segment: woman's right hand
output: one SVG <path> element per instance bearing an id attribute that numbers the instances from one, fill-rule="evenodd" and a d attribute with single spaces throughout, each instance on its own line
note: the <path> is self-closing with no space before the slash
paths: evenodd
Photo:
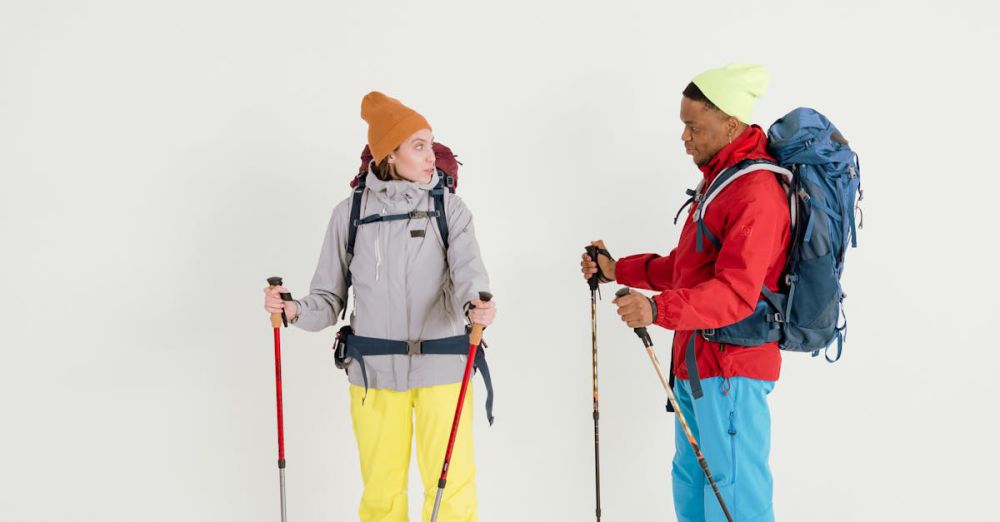
<path id="1" fill-rule="evenodd" d="M 616 262 L 606 256 L 599 254 L 596 261 L 589 256 L 586 251 L 582 254 L 581 269 L 584 279 L 589 281 L 598 271 L 598 263 L 600 264 L 600 268 L 608 280 L 612 281 L 616 280 L 615 275 Z M 591 241 L 591 246 L 595 246 L 600 249 L 607 250 L 603 240 Z"/>
<path id="2" fill-rule="evenodd" d="M 298 316 L 297 302 L 293 301 L 282 301 L 280 293 L 289 293 L 288 289 L 282 286 L 269 286 L 264 288 L 265 300 L 264 306 L 265 310 L 271 314 L 279 314 L 284 310 L 289 321 Z"/>

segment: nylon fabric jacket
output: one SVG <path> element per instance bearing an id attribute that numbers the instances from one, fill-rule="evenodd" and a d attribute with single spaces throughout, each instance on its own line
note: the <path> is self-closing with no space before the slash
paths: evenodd
<path id="1" fill-rule="evenodd" d="M 354 301 L 351 323 L 356 335 L 399 341 L 424 341 L 466 334 L 465 304 L 478 297 L 480 291 L 489 291 L 489 280 L 475 235 L 472 215 L 460 197 L 445 190 L 445 208 L 449 232 L 449 247 L 446 252 L 435 218 L 424 218 L 372 223 L 358 227 L 354 255 L 350 263 Z M 347 240 L 352 198 L 348 197 L 333 210 L 309 293 L 298 300 L 301 312 L 293 324 L 305 330 L 318 331 L 336 324 L 346 302 Z M 369 388 L 405 391 L 412 388 L 454 383 L 462 380 L 466 355 L 421 354 L 365 356 Z M 438 182 L 439 173 L 425 184 L 399 180 L 381 181 L 370 171 L 361 201 L 361 219 L 373 214 L 394 215 L 419 210 L 430 211 L 434 209 L 430 192 Z M 358 361 L 352 360 L 348 367 L 349 382 L 358 386 L 364 385 Z"/>
<path id="2" fill-rule="evenodd" d="M 791 236 L 789 207 L 785 190 L 772 172 L 761 170 L 742 176 L 720 192 L 705 213 L 704 222 L 710 232 L 721 241 L 721 251 L 705 239 L 702 252 L 696 252 L 696 226 L 691 217 L 698 206 L 697 202 L 690 208 L 676 247 L 666 256 L 649 253 L 620 258 L 616 266 L 616 278 L 620 284 L 660 292 L 653 297 L 659 310 L 653 324 L 675 331 L 672 354 L 674 373 L 678 379 L 688 379 L 684 353 L 695 330 L 717 328 L 733 324 L 751 315 L 765 285 L 772 291 L 776 291 L 783 272 Z M 707 341 L 699 335 L 696 339 L 695 353 L 701 379 L 739 376 L 776 382 L 780 373 L 781 357 L 777 342 L 755 347 L 730 346 Z M 747 159 L 775 159 L 767 153 L 767 136 L 759 126 L 753 125 L 715 155 L 707 164 L 700 167 L 706 187 L 725 169 Z"/>

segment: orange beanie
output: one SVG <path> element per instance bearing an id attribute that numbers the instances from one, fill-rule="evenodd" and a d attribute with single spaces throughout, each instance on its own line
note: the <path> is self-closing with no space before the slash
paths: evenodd
<path id="1" fill-rule="evenodd" d="M 415 132 L 424 129 L 431 129 L 430 125 L 423 116 L 402 104 L 399 100 L 387 96 L 380 92 L 372 91 L 363 98 L 361 106 L 361 116 L 368 124 L 368 143 L 376 164 L 380 162 Z"/>

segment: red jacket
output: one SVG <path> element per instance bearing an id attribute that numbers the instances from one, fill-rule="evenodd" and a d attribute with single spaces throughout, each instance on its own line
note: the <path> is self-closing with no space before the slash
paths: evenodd
<path id="1" fill-rule="evenodd" d="M 719 193 L 706 212 L 704 222 L 710 232 L 722 242 L 719 251 L 706 239 L 701 253 L 695 249 L 696 227 L 690 216 L 698 204 L 693 205 L 684 224 L 677 247 L 668 255 L 643 254 L 624 257 L 616 263 L 616 280 L 623 285 L 662 292 L 654 297 L 659 311 L 653 323 L 676 332 L 673 345 L 673 364 L 677 379 L 688 379 L 684 350 L 694 330 L 723 327 L 737 322 L 749 316 L 760 299 L 762 285 L 777 292 L 790 240 L 790 217 L 786 193 L 772 171 L 756 171 L 739 178 Z M 777 342 L 755 347 L 729 346 L 707 341 L 697 335 L 696 346 L 697 364 L 701 378 L 738 376 L 773 381 L 779 378 L 781 359 Z M 773 159 L 766 151 L 767 138 L 763 130 L 755 124 L 717 153 L 707 165 L 701 166 L 706 186 L 723 170 L 745 159 Z"/>

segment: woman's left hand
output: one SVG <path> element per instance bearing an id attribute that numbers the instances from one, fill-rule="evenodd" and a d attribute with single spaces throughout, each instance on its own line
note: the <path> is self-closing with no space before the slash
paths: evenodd
<path id="1" fill-rule="evenodd" d="M 489 326 L 495 318 L 496 314 L 496 307 L 494 301 L 484 302 L 478 299 L 476 299 L 469 302 L 475 307 L 468 311 L 468 316 L 471 322 L 485 326 Z"/>

